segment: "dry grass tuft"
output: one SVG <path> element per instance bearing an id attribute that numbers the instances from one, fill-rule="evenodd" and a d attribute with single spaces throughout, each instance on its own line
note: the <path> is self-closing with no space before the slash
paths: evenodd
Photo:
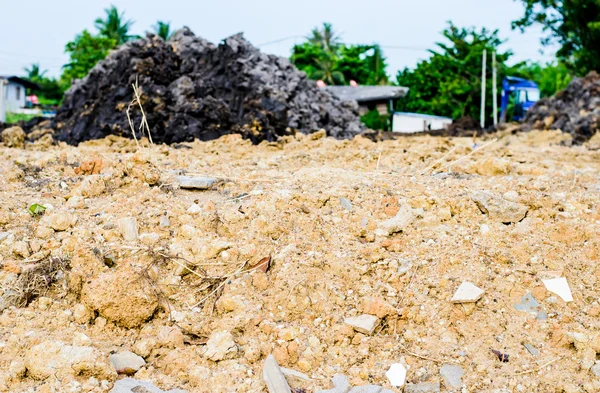
<path id="1" fill-rule="evenodd" d="M 64 273 L 70 263 L 66 260 L 58 257 L 49 256 L 41 260 L 35 262 L 23 269 L 14 283 L 7 288 L 4 297 L 8 304 L 20 307 L 26 306 L 37 297 L 45 295 L 51 287 Z"/>

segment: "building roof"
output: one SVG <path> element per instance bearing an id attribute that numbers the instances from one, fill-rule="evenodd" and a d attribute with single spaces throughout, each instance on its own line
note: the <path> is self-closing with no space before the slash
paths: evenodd
<path id="1" fill-rule="evenodd" d="M 448 117 L 438 116 L 433 115 L 416 113 L 404 112 L 395 112 L 392 114 L 397 115 L 421 118 L 425 119 L 440 120 L 448 120 L 452 121 L 453 119 Z"/>
<path id="2" fill-rule="evenodd" d="M 409 89 L 405 87 L 395 86 L 328 86 L 324 88 L 344 100 L 354 100 L 359 103 L 395 99 L 405 96 Z"/>
<path id="3" fill-rule="evenodd" d="M 26 88 L 34 89 L 38 89 L 41 87 L 38 85 L 28 80 L 15 76 L 4 76 L 0 75 L 0 79 L 4 79 L 9 81 L 12 82 L 20 84 Z"/>

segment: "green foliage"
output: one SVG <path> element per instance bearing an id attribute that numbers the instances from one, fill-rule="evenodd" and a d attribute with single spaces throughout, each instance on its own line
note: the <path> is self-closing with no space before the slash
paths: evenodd
<path id="1" fill-rule="evenodd" d="M 364 115 L 360 117 L 362 122 L 368 129 L 377 130 L 388 131 L 390 128 L 390 115 L 381 115 L 377 109 L 372 109 Z"/>
<path id="2" fill-rule="evenodd" d="M 556 56 L 576 73 L 581 75 L 593 70 L 600 71 L 600 1 L 596 0 L 520 0 L 524 3 L 525 9 L 524 16 L 520 19 L 513 22 L 513 28 L 518 28 L 522 31 L 535 24 L 540 24 L 548 35 L 542 40 L 542 44 L 547 45 L 557 43 L 561 46 Z"/>
<path id="3" fill-rule="evenodd" d="M 480 112 L 481 88 L 481 66 L 483 50 L 487 49 L 488 73 L 486 79 L 487 91 L 491 92 L 492 87 L 491 56 L 492 51 L 496 51 L 498 71 L 498 91 L 501 92 L 501 81 L 507 73 L 507 68 L 504 64 L 512 54 L 511 52 L 502 52 L 497 49 L 503 42 L 498 36 L 498 31 L 489 31 L 484 28 L 479 31 L 473 28 L 458 28 L 451 23 L 442 33 L 447 42 L 438 42 L 436 50 L 430 50 L 432 56 L 427 60 L 421 61 L 414 70 L 404 69 L 397 74 L 397 85 L 405 86 L 410 88 L 408 95 L 397 103 L 396 109 L 400 111 L 424 113 L 455 118 L 470 116 L 474 118 L 479 118 Z M 491 122 L 492 116 L 492 99 L 486 99 L 486 106 L 487 120 Z"/>
<path id="4" fill-rule="evenodd" d="M 573 77 L 572 73 L 564 63 L 559 62 L 557 63 L 548 63 L 544 65 L 537 63 L 522 63 L 511 68 L 510 73 L 513 76 L 521 77 L 527 79 L 532 80 L 538 84 L 542 97 L 548 97 L 553 95 L 559 91 L 564 89 L 571 81 Z"/>
<path id="5" fill-rule="evenodd" d="M 166 41 L 170 39 L 173 34 L 171 30 L 170 22 L 157 21 L 157 23 L 152 27 L 155 34 L 162 38 L 162 39 Z"/>
<path id="6" fill-rule="evenodd" d="M 32 114 L 14 113 L 10 112 L 6 112 L 6 123 L 9 124 L 13 124 L 17 123 L 21 121 L 28 121 L 35 117 L 39 116 L 38 115 Z"/>
<path id="7" fill-rule="evenodd" d="M 74 79 L 79 79 L 85 77 L 90 70 L 101 60 L 105 58 L 109 51 L 115 47 L 118 43 L 114 39 L 101 36 L 94 36 L 85 29 L 81 34 L 77 35 L 74 41 L 70 42 L 66 45 L 65 51 L 70 54 L 70 62 L 64 66 L 64 70 L 61 79 L 69 84 Z"/>
<path id="8" fill-rule="evenodd" d="M 105 19 L 97 18 L 94 23 L 101 36 L 114 40 L 115 45 L 120 45 L 128 41 L 139 38 L 138 36 L 130 35 L 128 34 L 130 29 L 134 22 L 131 20 L 125 20 L 124 13 L 119 13 L 118 9 L 113 5 L 109 8 L 105 9 Z"/>
<path id="9" fill-rule="evenodd" d="M 28 211 L 29 213 L 32 217 L 43 214 L 45 212 L 46 208 L 46 207 L 36 203 L 35 203 L 30 206 L 29 205 Z"/>
<path id="10" fill-rule="evenodd" d="M 353 80 L 360 84 L 370 85 L 387 84 L 388 80 L 386 72 L 387 64 L 381 49 L 378 45 L 353 45 L 343 44 L 339 36 L 335 32 L 330 24 L 324 22 L 323 29 L 314 29 L 304 43 L 294 46 L 292 50 L 291 61 L 301 70 L 306 72 L 309 78 L 316 80 L 322 79 L 328 85 L 344 85 Z"/>
<path id="11" fill-rule="evenodd" d="M 64 93 L 63 87 L 57 79 L 46 77 L 47 70 L 41 70 L 39 63 L 35 63 L 28 68 L 24 69 L 27 74 L 26 78 L 40 86 L 40 89 L 34 92 L 38 97 L 41 105 L 59 105 Z"/>

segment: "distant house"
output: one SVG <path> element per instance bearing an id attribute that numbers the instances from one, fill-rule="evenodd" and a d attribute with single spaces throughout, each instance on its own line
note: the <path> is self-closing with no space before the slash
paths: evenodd
<path id="1" fill-rule="evenodd" d="M 441 130 L 445 129 L 452 124 L 453 119 L 451 118 L 424 114 L 400 112 L 396 112 L 393 114 L 392 129 L 393 132 L 408 133 L 424 132 L 434 130 Z"/>
<path id="2" fill-rule="evenodd" d="M 324 88 L 344 100 L 353 100 L 357 102 L 359 106 L 359 111 L 361 116 L 374 109 L 378 110 L 381 115 L 391 115 L 394 111 L 394 107 L 395 101 L 405 96 L 409 89 L 405 87 L 395 86 L 328 86 Z"/>
<path id="3" fill-rule="evenodd" d="M 26 104 L 26 88 L 35 89 L 39 89 L 38 85 L 22 78 L 14 76 L 0 76 L 0 81 L 3 85 L 3 89 L 0 89 L 3 93 L 3 100 L 0 100 L 0 105 L 3 101 L 4 110 L 7 112 L 19 112 Z"/>

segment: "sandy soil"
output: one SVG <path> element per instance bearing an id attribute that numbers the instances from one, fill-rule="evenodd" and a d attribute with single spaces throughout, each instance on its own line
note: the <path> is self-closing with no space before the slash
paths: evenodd
<path id="1" fill-rule="evenodd" d="M 499 136 L 499 141 L 417 137 L 374 143 L 358 136 L 350 142 L 304 135 L 255 146 L 232 135 L 210 142 L 137 148 L 133 141 L 114 137 L 73 146 L 51 146 L 45 138 L 22 149 L 0 147 L 0 284 L 6 308 L 0 315 L 0 392 L 107 392 L 120 377 L 108 362 L 109 354 L 129 350 L 143 357 L 147 363 L 132 377 L 151 381 L 163 389 L 179 388 L 194 392 L 266 392 L 261 373 L 264 358 L 273 352 L 280 365 L 308 374 L 312 381 L 290 380 L 290 386 L 311 392 L 329 388 L 332 375 L 343 373 L 356 385 L 372 383 L 391 388 L 385 373 L 393 362 L 407 366 L 407 382 L 442 381 L 442 391 L 491 392 L 600 392 L 600 379 L 591 371 L 600 353 L 600 307 L 597 285 L 600 274 L 600 151 L 585 146 L 571 147 L 569 136 L 551 131 Z M 51 256 L 62 262 L 59 272 L 38 274 L 55 282 L 48 291 L 21 296 L 24 278 Z M 516 223 L 503 224 L 502 212 L 483 212 L 472 199 L 476 192 L 486 192 L 502 204 L 525 207 L 527 217 Z M 209 175 L 222 180 L 208 191 L 179 190 L 173 176 L 178 173 Z M 486 291 L 477 303 L 455 304 L 449 301 L 462 281 L 469 281 Z M 568 303 L 546 289 L 540 278 L 554 275 L 566 278 L 575 300 Z M 381 318 L 372 336 L 354 331 L 344 319 L 367 313 Z M 449 388 L 439 375 L 442 364 L 456 364 L 463 368 L 462 388 Z M 545 321 L 513 307 L 530 292 L 547 314 Z M 411 219 L 388 234 L 380 228 L 399 212 L 410 212 Z M 31 216 L 26 209 L 34 203 L 46 206 L 44 214 Z M 209 348 L 208 338 L 225 337 L 225 347 Z M 508 362 L 501 362 L 491 348 L 510 355 Z M 138 234 L 124 228 L 134 218 Z M 532 356 L 523 344 L 531 344 L 540 354 Z"/>

